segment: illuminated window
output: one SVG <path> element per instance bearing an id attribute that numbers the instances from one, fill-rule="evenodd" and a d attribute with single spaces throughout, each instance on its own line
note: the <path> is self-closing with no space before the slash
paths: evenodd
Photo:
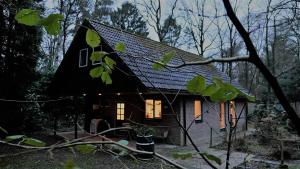
<path id="1" fill-rule="evenodd" d="M 224 129 L 225 127 L 225 103 L 221 103 L 220 106 L 220 129 Z"/>
<path id="2" fill-rule="evenodd" d="M 125 108 L 125 103 L 117 103 L 117 120 L 124 120 Z"/>
<path id="3" fill-rule="evenodd" d="M 162 115 L 161 113 L 162 111 L 162 104 L 161 100 L 157 100 L 147 99 L 145 102 L 145 118 L 149 119 L 153 119 L 153 118 L 157 119 L 161 119 Z"/>
<path id="4" fill-rule="evenodd" d="M 201 101 L 199 100 L 195 100 L 194 105 L 194 109 L 195 121 L 202 121 L 202 108 Z"/>
<path id="5" fill-rule="evenodd" d="M 81 50 L 80 49 L 79 62 L 79 67 L 86 67 L 88 64 L 88 49 L 86 48 Z"/>
<path id="6" fill-rule="evenodd" d="M 236 124 L 236 119 L 237 121 L 236 117 L 236 113 L 235 102 L 234 101 L 230 101 L 229 114 L 230 112 L 229 116 L 230 114 L 230 121 L 232 122 L 232 126 L 235 126 Z"/>

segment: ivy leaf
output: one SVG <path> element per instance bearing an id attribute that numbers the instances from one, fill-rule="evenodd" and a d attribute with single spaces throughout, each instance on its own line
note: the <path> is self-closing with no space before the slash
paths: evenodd
<path id="1" fill-rule="evenodd" d="M 172 156 L 174 159 L 179 159 L 184 160 L 193 158 L 192 157 L 192 153 L 190 152 L 180 153 L 182 152 L 176 152 L 178 153 L 173 153 Z"/>
<path id="2" fill-rule="evenodd" d="M 22 142 L 24 143 L 32 146 L 39 147 L 43 147 L 47 144 L 45 142 L 32 138 L 24 138 L 26 139 Z"/>
<path id="3" fill-rule="evenodd" d="M 112 70 L 116 64 L 116 62 L 112 59 L 109 57 L 107 55 L 104 59 L 105 62 Z"/>
<path id="4" fill-rule="evenodd" d="M 86 41 L 89 46 L 93 48 L 94 48 L 100 45 L 101 39 L 97 32 L 93 31 L 95 30 L 88 29 L 86 35 Z"/>
<path id="5" fill-rule="evenodd" d="M 4 132 L 4 133 L 8 134 L 7 130 L 6 130 L 0 126 L 0 131 Z"/>
<path id="6" fill-rule="evenodd" d="M 7 136 L 5 139 L 5 141 L 10 142 L 11 141 L 20 139 L 25 137 L 25 135 L 10 135 L 12 136 Z"/>
<path id="7" fill-rule="evenodd" d="M 99 67 L 93 68 L 94 69 L 90 70 L 90 73 L 89 73 L 92 78 L 97 78 L 101 77 L 102 74 L 104 70 L 105 69 L 101 66 L 97 66 Z"/>
<path id="8" fill-rule="evenodd" d="M 221 159 L 211 154 L 209 154 L 205 152 L 203 153 L 199 153 L 204 156 L 208 159 L 208 160 L 216 162 L 218 165 L 221 165 L 222 163 Z"/>
<path id="9" fill-rule="evenodd" d="M 69 159 L 70 160 L 67 160 L 64 166 L 64 169 L 81 169 L 79 167 L 75 166 L 75 165 L 74 161 Z"/>
<path id="10" fill-rule="evenodd" d="M 39 25 L 41 20 L 40 13 L 39 11 L 30 9 L 22 9 L 22 10 L 18 12 L 15 16 L 15 21 L 16 19 L 18 23 L 23 24 L 29 26 L 35 26 Z"/>
<path id="11" fill-rule="evenodd" d="M 107 55 L 108 55 L 108 53 L 104 51 L 95 51 L 97 52 L 93 52 L 91 55 L 90 60 L 94 62 L 97 61 L 102 61 L 102 58 Z"/>
<path id="12" fill-rule="evenodd" d="M 48 34 L 53 35 L 58 35 L 60 31 L 60 21 L 64 19 L 64 16 L 60 14 L 50 14 L 47 18 L 43 19 L 41 23 L 45 28 Z"/>
<path id="13" fill-rule="evenodd" d="M 196 76 L 191 80 L 187 83 L 187 90 L 191 93 L 197 94 L 201 94 L 204 89 L 205 89 L 206 85 L 206 84 L 205 80 L 203 76 L 197 75 L 199 76 Z"/>
<path id="14" fill-rule="evenodd" d="M 112 84 L 112 80 L 109 73 L 106 71 L 104 71 L 101 76 L 102 81 L 107 85 L 110 84 Z"/>
<path id="15" fill-rule="evenodd" d="M 118 52 L 125 52 L 126 48 L 125 44 L 121 42 L 117 42 L 115 45 L 115 50 Z"/>
<path id="16" fill-rule="evenodd" d="M 87 154 L 93 152 L 96 148 L 97 147 L 91 144 L 84 144 L 82 145 L 77 145 L 76 144 L 75 149 L 84 154 Z"/>

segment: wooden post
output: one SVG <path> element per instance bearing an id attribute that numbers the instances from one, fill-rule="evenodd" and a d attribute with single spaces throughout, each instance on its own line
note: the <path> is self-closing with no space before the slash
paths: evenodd
<path id="1" fill-rule="evenodd" d="M 74 123 L 75 127 L 74 125 L 75 129 L 74 138 L 77 139 L 78 135 L 78 128 L 77 124 L 78 120 L 78 110 L 74 110 L 76 111 L 75 114 L 75 122 Z"/>
<path id="2" fill-rule="evenodd" d="M 53 128 L 54 136 L 56 136 L 57 124 L 57 115 L 55 113 L 54 118 L 54 124 Z"/>
<path id="3" fill-rule="evenodd" d="M 78 128 L 77 124 L 78 120 L 78 111 L 79 111 L 76 100 L 78 98 L 74 98 L 73 103 L 74 101 L 75 108 L 75 112 L 74 127 L 74 131 L 75 129 L 74 134 L 74 138 L 77 139 L 78 137 Z"/>
<path id="4" fill-rule="evenodd" d="M 211 149 L 212 145 L 212 126 L 210 129 L 210 142 L 209 146 Z"/>
<path id="5" fill-rule="evenodd" d="M 281 154 L 281 165 L 285 164 L 284 163 L 284 147 L 283 140 L 280 140 L 280 144 Z"/>

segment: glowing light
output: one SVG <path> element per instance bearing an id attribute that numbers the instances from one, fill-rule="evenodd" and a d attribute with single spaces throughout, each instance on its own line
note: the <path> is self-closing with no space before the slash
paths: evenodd
<path id="1" fill-rule="evenodd" d="M 120 93 L 117 93 L 118 96 L 120 96 Z"/>
<path id="2" fill-rule="evenodd" d="M 100 96 L 103 94 L 99 93 L 97 94 Z"/>

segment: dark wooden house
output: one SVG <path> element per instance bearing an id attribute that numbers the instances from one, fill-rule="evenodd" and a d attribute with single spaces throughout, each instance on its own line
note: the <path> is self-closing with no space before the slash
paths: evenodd
<path id="1" fill-rule="evenodd" d="M 184 61 L 196 61 L 201 59 L 199 56 L 143 37 L 92 21 L 85 21 L 77 32 L 53 79 L 50 90 L 53 95 L 62 96 L 84 96 L 86 99 L 86 108 L 84 112 L 86 115 L 86 130 L 90 131 L 90 122 L 94 119 L 103 119 L 107 121 L 111 127 L 122 126 L 129 119 L 136 122 L 151 125 L 168 131 L 167 141 L 171 143 L 184 145 L 189 143 L 173 117 L 179 118 L 180 122 L 187 128 L 192 137 L 198 145 L 209 138 L 211 130 L 212 130 L 220 135 L 228 122 L 227 114 L 230 113 L 232 118 L 236 119 L 237 113 L 242 112 L 241 118 L 238 124 L 238 129 L 242 129 L 246 122 L 245 110 L 241 109 L 246 101 L 239 99 L 226 103 L 211 103 L 209 99 L 199 95 L 193 95 L 187 92 L 186 87 L 187 81 L 191 79 L 197 74 L 203 75 L 208 83 L 211 83 L 214 76 L 221 78 L 228 83 L 229 77 L 225 74 L 217 70 L 213 65 L 191 66 L 185 67 L 178 69 L 166 69 L 158 71 L 152 69 L 152 64 L 149 60 L 157 60 L 166 52 L 173 51 L 177 54 L 170 62 L 174 64 L 180 64 Z M 93 50 L 86 45 L 85 37 L 87 28 L 94 29 L 101 37 L 101 46 L 95 50 L 102 50 L 112 54 L 109 56 L 114 59 L 117 63 L 116 67 L 112 74 L 112 85 L 106 85 L 102 83 L 101 79 L 94 79 L 89 75 L 89 71 L 100 63 L 94 63 L 88 58 Z M 117 42 L 123 42 L 126 46 L 126 53 L 119 53 L 114 51 L 114 47 Z M 166 99 L 160 92 L 164 93 L 174 108 L 175 114 L 172 113 Z M 234 86 L 242 90 L 242 88 L 237 82 L 231 82 Z"/>

